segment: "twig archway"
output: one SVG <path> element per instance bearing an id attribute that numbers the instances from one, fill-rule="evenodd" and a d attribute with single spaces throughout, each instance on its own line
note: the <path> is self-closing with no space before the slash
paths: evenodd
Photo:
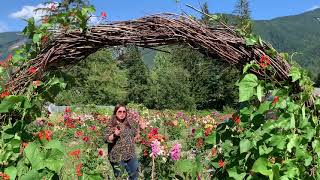
<path id="1" fill-rule="evenodd" d="M 90 28 L 85 33 L 78 31 L 74 31 L 70 33 L 61 32 L 41 50 L 39 54 L 15 71 L 10 78 L 7 84 L 7 88 L 13 92 L 19 93 L 23 91 L 32 80 L 41 79 L 44 73 L 53 68 L 59 68 L 77 63 L 91 54 L 102 48 L 118 46 L 134 45 L 147 48 L 180 43 L 184 43 L 211 57 L 220 59 L 234 65 L 241 67 L 253 60 L 258 63 L 261 56 L 266 55 L 265 51 L 271 48 L 270 45 L 264 43 L 259 45 L 247 46 L 245 39 L 237 35 L 234 28 L 222 24 L 214 27 L 210 27 L 194 19 L 184 16 L 179 16 L 171 14 L 161 14 L 144 17 L 134 20 L 115 22 Z M 270 63 L 274 70 L 272 80 L 279 81 L 287 80 L 289 78 L 290 64 L 279 55 L 275 57 L 269 57 Z M 265 75 L 260 71 L 251 70 L 260 77 Z M 30 73 L 30 67 L 34 70 Z"/>

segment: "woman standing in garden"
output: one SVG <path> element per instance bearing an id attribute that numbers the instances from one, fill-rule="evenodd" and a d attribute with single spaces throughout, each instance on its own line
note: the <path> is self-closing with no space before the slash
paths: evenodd
<path id="1" fill-rule="evenodd" d="M 108 125 L 105 136 L 105 140 L 108 144 L 108 151 L 109 159 L 113 169 L 115 177 L 117 178 L 121 176 L 121 172 L 120 167 L 124 168 L 128 172 L 130 180 L 137 180 L 139 175 L 138 170 L 138 161 L 136 156 L 135 147 L 135 142 L 139 137 L 140 127 L 143 128 L 140 122 L 140 117 L 138 121 L 134 121 L 134 115 L 127 111 L 126 105 L 119 104 L 115 106 L 115 107 L 111 121 Z"/>

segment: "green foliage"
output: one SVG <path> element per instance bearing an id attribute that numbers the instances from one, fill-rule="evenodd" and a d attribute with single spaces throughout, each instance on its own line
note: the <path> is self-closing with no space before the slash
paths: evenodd
<path id="1" fill-rule="evenodd" d="M 124 102 L 127 95 L 126 89 L 127 85 L 126 70 L 120 70 L 116 62 L 112 57 L 111 51 L 107 50 L 101 50 L 91 55 L 84 61 L 75 66 L 68 71 L 63 72 L 66 73 L 65 77 L 75 77 L 68 80 L 69 84 L 67 91 L 63 91 L 56 97 L 55 102 L 59 104 L 71 105 L 74 104 L 91 104 L 106 105 L 115 104 L 119 102 Z"/>
<path id="2" fill-rule="evenodd" d="M 150 91 L 148 94 L 147 104 L 149 108 L 150 107 L 160 109 L 190 109 L 194 108 L 194 101 L 190 94 L 189 73 L 182 67 L 173 63 L 171 60 L 172 58 L 170 54 L 166 54 L 161 52 L 159 52 L 156 57 L 155 64 L 151 72 L 151 80 Z"/>
<path id="3" fill-rule="evenodd" d="M 126 100 L 130 102 L 138 103 L 142 103 L 145 102 L 145 99 L 149 90 L 148 84 L 149 78 L 149 72 L 147 67 L 142 60 L 141 53 L 137 46 L 131 46 L 127 48 L 127 52 L 125 53 L 123 62 L 121 62 L 121 66 L 127 71 L 128 86 L 126 87 L 127 91 L 127 96 Z"/>

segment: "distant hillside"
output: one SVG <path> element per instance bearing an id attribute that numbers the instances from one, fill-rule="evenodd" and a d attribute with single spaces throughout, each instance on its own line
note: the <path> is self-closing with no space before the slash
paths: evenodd
<path id="1" fill-rule="evenodd" d="M 283 52 L 288 52 L 292 53 L 295 52 L 298 54 L 293 56 L 293 59 L 299 63 L 302 66 L 308 69 L 315 75 L 317 74 L 320 68 L 320 10 L 319 8 L 312 11 L 306 12 L 302 14 L 277 18 L 271 20 L 267 20 L 255 21 L 254 31 L 261 36 L 265 40 L 270 42 L 278 51 Z"/>
<path id="2" fill-rule="evenodd" d="M 270 20 L 260 20 L 254 21 L 254 32 L 262 36 L 263 39 L 269 42 L 280 52 L 288 52 L 290 53 L 297 52 L 293 57 L 302 67 L 306 68 L 312 72 L 313 76 L 317 75 L 320 68 L 320 9 L 315 9 L 315 10 L 296 15 L 277 18 Z M 7 55 L 11 48 L 26 40 L 21 36 L 19 36 L 17 32 L 8 32 L 6 33 L 0 33 L 0 58 L 3 59 Z M 150 67 L 152 67 L 154 58 L 156 53 L 154 50 L 141 48 L 144 62 Z"/>
<path id="3" fill-rule="evenodd" d="M 0 33 L 0 60 L 6 58 L 9 53 L 11 50 L 19 46 L 25 42 L 26 40 L 23 36 L 18 33 L 20 32 L 3 32 L 5 33 Z"/>

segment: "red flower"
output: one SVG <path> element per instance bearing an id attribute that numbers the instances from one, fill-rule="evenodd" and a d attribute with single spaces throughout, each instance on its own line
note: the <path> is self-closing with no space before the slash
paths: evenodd
<path id="1" fill-rule="evenodd" d="M 264 55 L 262 55 L 259 61 L 260 62 L 260 66 L 263 68 L 266 68 L 269 64 L 270 66 L 270 60 L 268 56 Z"/>
<path id="2" fill-rule="evenodd" d="M 45 134 L 44 133 L 43 131 L 40 131 L 38 134 L 40 140 L 44 139 Z"/>
<path id="3" fill-rule="evenodd" d="M 107 13 L 105 12 L 101 12 L 101 17 L 105 18 L 106 16 L 107 18 Z"/>
<path id="4" fill-rule="evenodd" d="M 91 130 L 94 131 L 96 130 L 96 126 L 94 125 L 88 128 Z"/>
<path id="5" fill-rule="evenodd" d="M 279 97 L 277 96 L 275 96 L 273 100 L 272 105 L 274 105 L 279 101 Z"/>
<path id="6" fill-rule="evenodd" d="M 148 156 L 148 152 L 145 148 L 143 155 L 143 156 L 147 157 Z"/>
<path id="7" fill-rule="evenodd" d="M 65 109 L 66 114 L 67 113 L 70 113 L 71 111 L 71 109 L 68 105 Z"/>
<path id="8" fill-rule="evenodd" d="M 104 153 L 103 149 L 98 149 L 98 155 L 102 157 L 103 155 L 104 157 Z"/>
<path id="9" fill-rule="evenodd" d="M 75 136 L 78 138 L 82 136 L 84 134 L 83 131 L 79 130 L 80 131 L 76 131 Z"/>
<path id="10" fill-rule="evenodd" d="M 3 180 L 9 180 L 10 178 L 10 176 L 3 172 L 0 172 L 0 176 L 2 179 Z"/>
<path id="11" fill-rule="evenodd" d="M 28 70 L 29 75 L 30 74 L 33 74 L 37 72 L 38 69 L 34 67 L 30 67 Z"/>
<path id="12" fill-rule="evenodd" d="M 53 133 L 49 130 L 45 130 L 44 133 L 45 133 L 45 137 L 49 142 L 51 140 L 52 136 Z"/>
<path id="13" fill-rule="evenodd" d="M 85 136 L 84 138 L 83 136 L 83 141 L 87 142 L 91 139 L 87 136 Z"/>
<path id="14" fill-rule="evenodd" d="M 219 167 L 220 167 L 224 168 L 225 164 L 223 160 L 220 159 L 218 163 Z"/>
<path id="15" fill-rule="evenodd" d="M 232 119 L 236 124 L 240 124 L 241 120 L 239 116 L 235 115 L 233 115 Z"/>
<path id="16" fill-rule="evenodd" d="M 49 122 L 48 125 L 48 126 L 53 127 L 54 125 L 54 124 Z"/>
<path id="17" fill-rule="evenodd" d="M 211 133 L 213 128 L 211 127 L 209 127 L 205 129 L 205 136 L 211 135 L 209 134 Z"/>
<path id="18" fill-rule="evenodd" d="M 82 166 L 82 163 L 81 163 L 76 166 L 76 170 L 77 176 L 82 176 L 81 170 Z"/>
<path id="19" fill-rule="evenodd" d="M 81 153 L 80 149 L 76 149 L 78 150 L 71 151 L 69 154 L 69 155 L 77 158 L 78 160 L 80 157 L 80 151 Z"/>
<path id="20" fill-rule="evenodd" d="M 196 147 L 199 148 L 201 148 L 203 144 L 203 139 L 202 138 L 198 138 L 196 143 Z"/>
<path id="21" fill-rule="evenodd" d="M 10 92 L 6 91 L 5 91 L 1 93 L 0 98 L 1 99 L 2 99 L 10 95 Z"/>

